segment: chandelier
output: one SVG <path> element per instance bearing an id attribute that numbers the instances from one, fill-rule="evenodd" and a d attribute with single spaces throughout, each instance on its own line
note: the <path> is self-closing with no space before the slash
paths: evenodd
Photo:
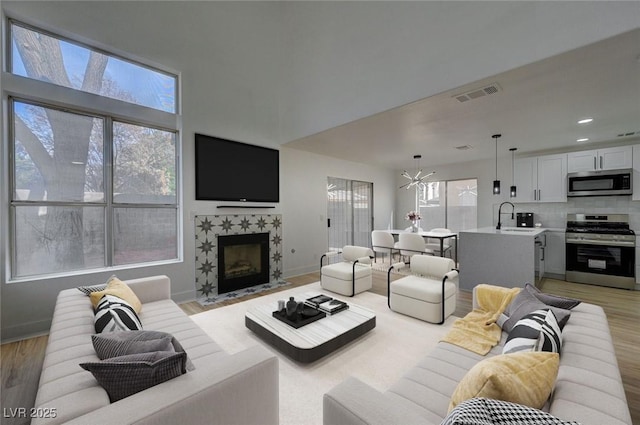
<path id="1" fill-rule="evenodd" d="M 413 178 L 405 169 L 401 175 L 409 180 L 407 184 L 400 186 L 400 189 L 405 188 L 408 190 L 412 187 L 424 184 L 423 180 L 432 175 L 435 174 L 435 171 L 427 174 L 422 175 L 422 169 L 419 169 Z M 413 157 L 417 164 L 416 169 L 420 168 L 419 167 L 419 161 L 422 155 L 414 155 Z"/>

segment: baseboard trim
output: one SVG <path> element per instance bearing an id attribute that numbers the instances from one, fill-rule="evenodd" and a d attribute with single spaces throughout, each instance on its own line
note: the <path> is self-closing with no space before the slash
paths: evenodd
<path id="1" fill-rule="evenodd" d="M 15 342 L 39 336 L 47 335 L 51 326 L 51 319 L 43 320 L 28 323 L 1 329 L 0 344 Z"/>

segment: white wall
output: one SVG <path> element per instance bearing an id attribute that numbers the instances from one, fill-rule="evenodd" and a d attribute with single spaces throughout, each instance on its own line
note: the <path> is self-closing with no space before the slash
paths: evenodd
<path id="1" fill-rule="evenodd" d="M 318 270 L 320 258 L 328 249 L 327 208 L 327 177 L 335 177 L 372 182 L 374 190 L 374 226 L 386 227 L 394 205 L 393 171 L 328 157 L 290 148 L 281 149 L 282 187 L 281 207 L 283 218 L 284 264 L 286 276 L 291 276 Z"/>

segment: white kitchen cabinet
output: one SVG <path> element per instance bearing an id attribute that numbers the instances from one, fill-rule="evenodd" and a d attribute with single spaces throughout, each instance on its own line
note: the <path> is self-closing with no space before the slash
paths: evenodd
<path id="1" fill-rule="evenodd" d="M 633 148 L 633 184 L 632 182 L 633 191 L 632 200 L 640 200 L 640 145 L 635 145 L 631 148 Z"/>
<path id="2" fill-rule="evenodd" d="M 575 172 L 608 170 L 632 168 L 632 146 L 621 146 L 616 147 L 585 151 L 575 152 L 568 153 L 567 168 L 569 173 Z"/>
<path id="3" fill-rule="evenodd" d="M 516 186 L 517 197 L 510 199 L 514 202 L 566 202 L 566 194 L 567 154 L 558 154 L 556 155 L 547 155 L 538 157 L 522 158 L 514 160 L 514 182 Z"/>
<path id="4" fill-rule="evenodd" d="M 546 237 L 545 264 L 545 269 L 547 274 L 558 275 L 562 275 L 556 277 L 561 277 L 565 275 L 566 267 L 566 262 L 565 233 L 560 231 L 548 231 L 545 233 Z"/>

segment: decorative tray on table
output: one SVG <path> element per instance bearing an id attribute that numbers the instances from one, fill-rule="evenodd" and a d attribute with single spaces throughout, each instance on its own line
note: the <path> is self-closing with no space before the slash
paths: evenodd
<path id="1" fill-rule="evenodd" d="M 296 312 L 289 318 L 286 313 L 286 309 L 275 311 L 272 314 L 273 317 L 297 329 L 311 323 L 326 317 L 326 313 L 323 312 L 308 306 L 304 306 L 306 307 L 300 312 Z"/>

